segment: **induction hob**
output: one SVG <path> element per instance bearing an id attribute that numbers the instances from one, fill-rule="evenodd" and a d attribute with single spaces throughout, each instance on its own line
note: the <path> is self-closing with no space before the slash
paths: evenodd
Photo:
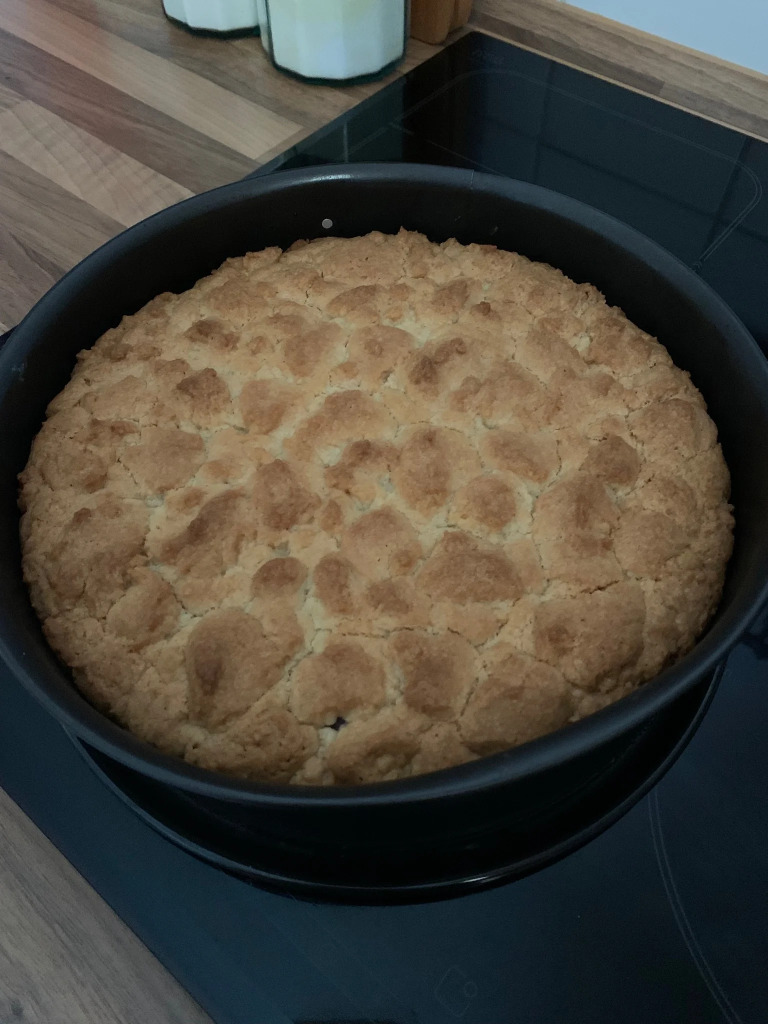
<path id="1" fill-rule="evenodd" d="M 766 1024 L 768 1014 L 768 617 L 765 613 L 728 660 L 714 701 L 691 745 L 664 779 L 618 823 L 581 850 L 534 875 L 492 891 L 427 905 L 370 908 L 318 905 L 264 892 L 194 859 L 151 830 L 97 779 L 61 728 L 9 676 L 0 674 L 0 783 L 219 1024 L 278 1024 L 345 1021 L 438 1024 L 459 1020 L 471 1024 Z M 730 303 L 768 353 L 768 200 L 768 145 L 475 32 L 466 37 L 255 173 L 328 162 L 401 160 L 458 165 L 521 178 L 578 197 L 643 230 L 688 263 Z"/>

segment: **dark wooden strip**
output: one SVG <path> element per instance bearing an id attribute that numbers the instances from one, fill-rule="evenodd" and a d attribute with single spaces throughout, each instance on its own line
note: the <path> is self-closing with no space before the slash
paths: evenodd
<path id="1" fill-rule="evenodd" d="M 23 247 L 39 253 L 51 265 L 66 271 L 108 239 L 122 231 L 122 225 L 11 157 L 0 151 L 0 224 L 11 225 L 8 229 Z M 3 314 L 7 315 L 3 305 Z"/>
<path id="2" fill-rule="evenodd" d="M 113 88 L 46 52 L 0 30 L 0 80 L 14 92 L 37 103 L 194 192 L 199 192 L 238 179 L 253 170 L 255 162 L 219 143 Z"/>
<path id="3" fill-rule="evenodd" d="M 0 225 L 0 310 L 6 327 L 11 327 L 21 320 L 31 307 L 63 274 L 63 268 L 57 266 L 49 259 L 42 256 L 30 247 L 25 246 L 7 229 Z"/>
<path id="4" fill-rule="evenodd" d="M 23 98 L 1 82 L 0 83 L 0 110 L 10 109 Z"/>

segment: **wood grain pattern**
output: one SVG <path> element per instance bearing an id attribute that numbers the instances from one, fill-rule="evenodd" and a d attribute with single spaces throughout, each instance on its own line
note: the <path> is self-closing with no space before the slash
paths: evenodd
<path id="1" fill-rule="evenodd" d="M 255 159 L 266 149 L 273 147 L 294 134 L 300 126 L 263 107 L 231 92 L 227 92 L 214 82 L 165 60 L 103 29 L 98 25 L 72 15 L 46 0 L 3 0 L 2 23 L 6 30 L 102 81 L 200 131 L 236 151 Z"/>
<path id="2" fill-rule="evenodd" d="M 104 30 L 164 60 L 213 82 L 228 91 L 307 128 L 313 128 L 326 123 L 378 88 L 378 84 L 327 88 L 309 88 L 301 82 L 275 71 L 264 51 L 259 38 L 250 36 L 223 41 L 196 35 L 164 18 L 158 18 L 158 0 L 134 0 L 129 5 L 122 0 L 102 0 L 99 4 L 99 24 Z M 91 0 L 57 0 L 57 8 L 87 20 L 93 5 Z M 435 49 L 418 44 L 423 50 L 418 59 L 422 60 Z"/>
<path id="3" fill-rule="evenodd" d="M 762 139 L 768 139 L 768 77 L 670 42 L 555 0 L 476 0 L 470 24 L 513 42 L 627 86 Z"/>
<path id="4" fill-rule="evenodd" d="M 124 225 L 129 226 L 151 214 L 191 196 L 192 192 L 47 110 L 29 101 L 23 101 L 0 114 L 0 149 L 7 154 Z"/>
<path id="5" fill-rule="evenodd" d="M 3 311 L 0 321 L 3 333 L 18 322 L 26 313 L 33 303 L 49 289 L 63 273 L 63 268 L 48 260 L 29 243 L 23 244 L 6 226 L 0 226 L 0 307 Z"/>
<path id="6" fill-rule="evenodd" d="M 4 224 L 21 244 L 39 252 L 63 272 L 120 231 L 123 227 L 117 220 L 97 210 L 87 202 L 71 194 L 43 174 L 33 170 L 0 150 L 0 224 Z"/>
<path id="7" fill-rule="evenodd" d="M 121 228 L 189 195 L 236 180 L 434 53 L 437 49 L 411 40 L 404 63 L 384 82 L 341 88 L 315 88 L 286 77 L 272 67 L 257 37 L 223 40 L 195 35 L 165 19 L 159 0 L 2 0 L 0 7 L 0 156 L 8 160 L 6 180 L 0 184 L 0 223 L 8 233 L 3 245 L 4 274 L 0 284 L 0 316 L 5 324 L 16 322 L 50 285 L 48 261 L 58 276 Z M 57 210 L 50 237 L 46 239 L 41 208 Z M 18 189 L 19 215 L 13 216 L 13 195 Z M 62 197 L 65 192 L 81 202 L 75 208 Z M 30 262 L 39 261 L 41 273 L 32 273 Z"/>
<path id="8" fill-rule="evenodd" d="M 0 81 L 0 110 L 4 110 L 12 108 L 20 99 L 19 95 Z"/>
<path id="9" fill-rule="evenodd" d="M 159 0 L 0 0 L 0 331 L 12 326 L 65 271 L 128 224 L 183 196 L 235 180 L 377 90 L 385 82 L 341 88 L 314 88 L 281 75 L 271 66 L 257 37 L 222 40 L 192 35 L 164 18 Z M 37 1024 L 202 1024 L 209 1020 L 51 845 L 0 790 L 0 1024 L 22 1020 Z M 764 137 L 768 134 L 767 80 L 550 0 L 475 0 L 473 23 L 532 49 Z M 437 48 L 411 40 L 406 58 L 390 80 L 433 54 Z"/>
<path id="10" fill-rule="evenodd" d="M 13 91 L 10 96 L 31 100 L 196 193 L 243 176 L 253 169 L 254 161 L 154 108 L 92 78 L 89 74 L 2 30 L 2 7 L 0 3 L 0 77 Z"/>
<path id="11" fill-rule="evenodd" d="M 0 789 L 0 1001 L 0 1021 L 29 1024 L 150 1024 L 211 1024 L 210 1019 L 163 968 L 140 941 Z"/>

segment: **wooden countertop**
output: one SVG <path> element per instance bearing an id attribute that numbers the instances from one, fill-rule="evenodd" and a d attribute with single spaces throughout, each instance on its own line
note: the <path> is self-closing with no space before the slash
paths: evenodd
<path id="1" fill-rule="evenodd" d="M 257 37 L 222 40 L 192 34 L 166 20 L 159 0 L 1 0 L 0 15 L 0 325 L 13 326 L 64 272 L 121 229 L 185 197 L 238 179 L 377 90 L 385 82 L 339 89 L 307 86 L 273 70 Z M 407 57 L 393 78 L 435 53 L 437 48 L 411 40 Z"/>
<path id="2" fill-rule="evenodd" d="M 0 328 L 12 327 L 64 272 L 121 229 L 186 196 L 239 178 L 378 89 L 381 83 L 338 89 L 305 86 L 274 71 L 256 38 L 221 40 L 195 36 L 165 20 L 159 0 L 0 0 Z M 22 1021 L 32 1024 L 200 1024 L 210 1020 L 7 796 L 0 789 L 0 1024 Z M 490 31 L 649 92 L 632 68 L 633 55 L 648 62 L 648 36 L 641 55 L 630 35 L 624 49 L 614 32 L 609 64 L 595 63 L 605 25 L 590 36 L 589 24 L 565 54 L 552 4 L 535 37 L 524 22 L 526 2 L 514 3 L 516 23 L 503 21 L 505 0 L 478 0 L 477 21 Z M 768 109 L 768 80 L 730 73 L 728 101 L 713 109 L 721 67 L 707 83 L 696 60 L 688 75 L 665 59 L 666 43 L 654 56 L 657 78 L 669 70 L 684 105 L 749 130 L 758 110 Z M 412 41 L 400 74 L 436 52 L 436 48 Z M 699 95 L 707 97 L 705 110 L 696 103 Z M 735 115 L 741 96 L 745 115 Z"/>

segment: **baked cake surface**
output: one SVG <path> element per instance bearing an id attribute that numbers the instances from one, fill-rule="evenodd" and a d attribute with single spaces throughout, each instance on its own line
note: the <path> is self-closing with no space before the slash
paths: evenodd
<path id="1" fill-rule="evenodd" d="M 732 537 L 728 472 L 701 395 L 658 342 L 633 325 L 589 284 L 575 284 L 553 268 L 489 246 L 432 243 L 417 233 L 326 239 L 234 257 L 183 295 L 162 294 L 80 354 L 71 382 L 51 404 L 21 480 L 23 569 L 47 636 L 91 702 L 152 744 L 201 766 L 257 780 L 320 784 L 368 782 L 426 772 L 507 748 L 576 720 L 621 697 L 692 646 L 718 602 Z"/>

